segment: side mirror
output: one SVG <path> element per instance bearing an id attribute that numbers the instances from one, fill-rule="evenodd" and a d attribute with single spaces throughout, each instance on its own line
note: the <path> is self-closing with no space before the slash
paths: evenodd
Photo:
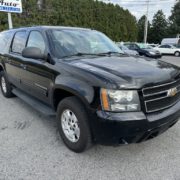
<path id="1" fill-rule="evenodd" d="M 22 52 L 22 56 L 26 58 L 38 59 L 45 60 L 46 59 L 44 54 L 42 54 L 41 49 L 40 49 L 36 47 L 26 47 Z"/>

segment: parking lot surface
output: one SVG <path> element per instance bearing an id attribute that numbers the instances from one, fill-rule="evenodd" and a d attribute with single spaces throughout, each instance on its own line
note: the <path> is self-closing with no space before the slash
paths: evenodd
<path id="1" fill-rule="evenodd" d="M 84 153 L 80 154 L 75 154 L 66 148 L 58 134 L 55 119 L 46 117 L 37 112 L 18 98 L 5 99 L 0 92 L 0 180 L 20 180 L 37 180 L 86 180 L 90 179 L 95 180 L 146 180 L 180 180 L 180 122 L 161 135 L 156 138 L 143 143 L 116 147 L 110 147 L 97 145 Z M 180 66 L 180 57 L 176 58 L 171 56 L 162 57 L 162 60 L 173 63 Z"/>

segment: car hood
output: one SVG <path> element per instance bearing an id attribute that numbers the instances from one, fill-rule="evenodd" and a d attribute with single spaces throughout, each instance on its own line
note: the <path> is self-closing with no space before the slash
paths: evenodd
<path id="1" fill-rule="evenodd" d="M 151 85 L 159 83 L 163 83 L 171 81 L 175 79 L 180 73 L 180 69 L 177 67 L 168 63 L 163 62 L 158 60 L 154 60 L 147 58 L 146 59 L 139 57 L 122 56 L 122 57 L 111 56 L 111 57 L 105 56 L 107 57 L 87 58 L 79 59 L 68 61 L 71 65 L 72 66 L 92 74 L 97 78 L 103 79 L 106 83 L 106 85 L 111 84 L 116 85 L 115 89 L 116 88 L 128 88 L 137 89 L 141 88 L 146 85 Z"/>

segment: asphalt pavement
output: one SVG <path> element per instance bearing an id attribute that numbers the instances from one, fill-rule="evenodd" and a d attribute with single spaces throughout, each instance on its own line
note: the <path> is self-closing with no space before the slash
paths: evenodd
<path id="1" fill-rule="evenodd" d="M 96 145 L 92 148 L 84 153 L 78 154 L 72 152 L 66 148 L 58 134 L 55 119 L 46 117 L 37 112 L 18 98 L 5 99 L 0 92 L 0 180 L 83 180 L 164 180 L 180 180 L 180 122 L 161 135 L 151 140 L 138 144 L 134 144 L 123 146 L 113 147 Z M 180 57 L 177 58 L 168 56 L 162 59 L 180 66 Z"/>

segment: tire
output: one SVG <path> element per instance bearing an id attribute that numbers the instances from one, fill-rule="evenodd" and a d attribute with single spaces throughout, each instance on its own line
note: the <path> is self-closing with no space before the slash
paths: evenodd
<path id="1" fill-rule="evenodd" d="M 10 83 L 9 83 L 7 78 L 4 72 L 2 71 L 0 74 L 0 85 L 3 96 L 7 98 L 10 98 L 14 96 L 12 92 L 12 88 Z"/>
<path id="2" fill-rule="evenodd" d="M 63 141 L 68 148 L 73 151 L 77 153 L 78 153 L 82 152 L 91 147 L 92 143 L 92 138 L 90 128 L 88 121 L 88 114 L 84 106 L 76 97 L 73 96 L 71 97 L 66 98 L 59 103 L 57 111 L 57 123 L 59 132 Z M 72 134 L 68 132 L 73 132 Z"/>
<path id="3" fill-rule="evenodd" d="M 180 56 L 180 52 L 177 51 L 173 54 L 177 57 L 179 57 Z"/>

